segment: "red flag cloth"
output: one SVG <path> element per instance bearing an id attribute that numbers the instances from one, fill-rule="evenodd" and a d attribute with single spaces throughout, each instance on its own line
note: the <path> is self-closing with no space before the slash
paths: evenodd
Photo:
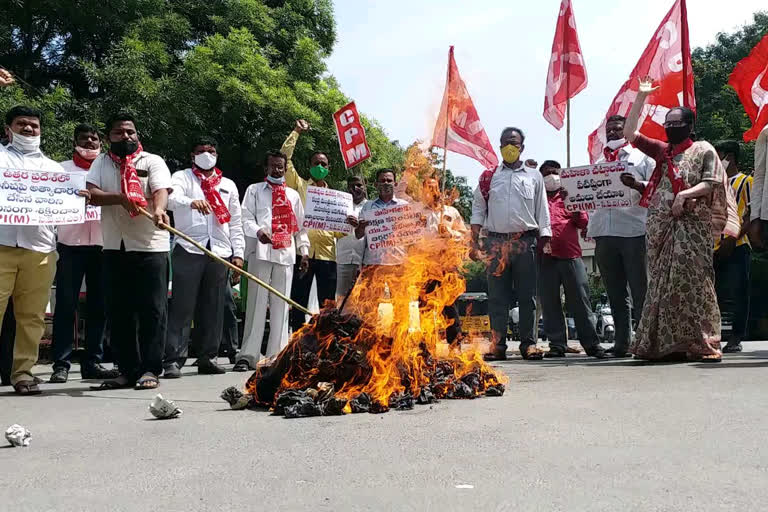
<path id="1" fill-rule="evenodd" d="M 477 112 L 464 83 L 460 76 L 454 58 L 454 47 L 450 46 L 449 55 L 448 74 L 440 114 L 433 133 L 432 146 L 441 148 L 473 158 L 487 168 L 495 168 L 498 164 L 498 159 L 483 127 Z"/>
<path id="2" fill-rule="evenodd" d="M 764 127 L 768 125 L 768 35 L 766 35 L 751 52 L 749 56 L 740 61 L 734 69 L 729 79 L 729 84 L 734 88 L 742 103 L 746 112 L 753 124 L 752 128 L 743 135 L 745 142 L 756 140 Z"/>
<path id="3" fill-rule="evenodd" d="M 133 162 L 139 156 L 143 150 L 141 143 L 139 143 L 137 149 L 133 154 L 122 157 L 116 155 L 110 151 L 107 155 L 118 165 L 121 178 L 121 193 L 125 196 L 138 207 L 147 207 L 148 203 L 145 197 L 143 186 L 138 176 L 136 168 Z M 134 218 L 139 215 L 139 212 L 134 212 L 129 215 Z"/>
<path id="4" fill-rule="evenodd" d="M 595 163 L 603 154 L 603 149 L 606 143 L 605 126 L 608 118 L 616 114 L 627 117 L 636 97 L 639 86 L 639 79 L 649 74 L 660 88 L 649 96 L 639 123 L 641 133 L 651 138 L 662 140 L 667 140 L 663 125 L 667 112 L 672 108 L 685 105 L 695 111 L 696 107 L 688 29 L 686 0 L 676 0 L 649 43 L 637 64 L 615 98 L 599 128 L 589 135 L 588 148 L 591 163 Z"/>
<path id="5" fill-rule="evenodd" d="M 562 0 L 554 39 L 552 47 L 552 54 L 547 78 L 543 117 L 558 130 L 563 128 L 567 100 L 574 97 L 586 87 L 588 80 L 582 52 L 580 47 L 571 0 Z"/>
<path id="6" fill-rule="evenodd" d="M 221 183 L 222 177 L 222 171 L 215 167 L 211 176 L 206 178 L 202 171 L 195 166 L 193 170 L 194 175 L 199 179 L 204 196 L 206 200 L 210 205 L 219 224 L 227 224 L 231 219 L 231 215 L 228 209 L 216 187 Z"/>

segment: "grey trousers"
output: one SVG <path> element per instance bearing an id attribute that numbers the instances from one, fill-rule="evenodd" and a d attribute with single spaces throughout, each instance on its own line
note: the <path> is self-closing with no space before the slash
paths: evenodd
<path id="1" fill-rule="evenodd" d="M 639 323 L 643 308 L 647 287 L 647 257 L 645 236 L 640 237 L 596 237 L 596 244 L 595 255 L 602 279 L 606 289 L 613 315 L 616 329 L 616 339 L 615 346 L 618 351 L 628 350 L 631 336 L 631 322 L 629 294 L 627 288 L 628 284 L 631 291 L 635 325 Z"/>
<path id="2" fill-rule="evenodd" d="M 172 299 L 170 303 L 165 355 L 163 365 L 168 366 L 175 362 L 180 368 L 185 364 L 188 353 L 188 338 L 184 335 L 194 319 L 194 328 L 191 342 L 198 359 L 215 360 L 217 356 L 223 328 L 224 294 L 227 283 L 227 268 L 205 255 L 191 254 L 177 244 L 172 253 Z"/>
<path id="3" fill-rule="evenodd" d="M 561 284 L 565 290 L 566 306 L 568 311 L 573 314 L 581 345 L 586 349 L 590 349 L 599 343 L 592 318 L 588 280 L 585 266 L 581 258 L 569 259 L 560 259 L 542 255 L 539 261 L 538 288 L 543 314 L 544 329 L 551 346 L 558 346 L 565 349 L 567 345 L 567 328 L 563 323 L 563 317 L 560 290 Z"/>
<path id="4" fill-rule="evenodd" d="M 534 323 L 535 319 L 537 276 L 536 254 L 537 240 L 535 232 L 528 232 L 516 241 L 506 240 L 489 236 L 488 241 L 488 252 L 492 259 L 487 269 L 488 284 L 489 312 L 491 327 L 497 337 L 496 351 L 506 350 L 506 339 L 509 321 L 509 312 L 513 297 L 517 296 L 519 307 L 520 347 L 524 347 L 536 344 L 538 337 Z"/>

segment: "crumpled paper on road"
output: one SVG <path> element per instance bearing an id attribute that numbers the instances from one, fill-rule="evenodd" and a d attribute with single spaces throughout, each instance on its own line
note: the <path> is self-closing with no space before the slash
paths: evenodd
<path id="1" fill-rule="evenodd" d="M 31 432 L 27 429 L 17 424 L 9 426 L 5 433 L 5 437 L 12 446 L 17 447 L 26 447 L 30 445 L 31 439 Z"/>
<path id="2" fill-rule="evenodd" d="M 159 419 L 170 419 L 178 417 L 184 412 L 172 401 L 164 399 L 161 394 L 157 394 L 148 408 L 153 416 Z"/>

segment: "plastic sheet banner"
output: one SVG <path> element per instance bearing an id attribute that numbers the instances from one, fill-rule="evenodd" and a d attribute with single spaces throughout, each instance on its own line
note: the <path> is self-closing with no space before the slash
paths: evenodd
<path id="1" fill-rule="evenodd" d="M 51 172 L 26 170 L 7 168 L 0 168 L 0 225 L 58 225 L 83 223 L 86 219 L 86 211 L 85 198 L 77 195 L 77 191 L 85 189 L 86 173 Z"/>
<path id="2" fill-rule="evenodd" d="M 564 169 L 560 172 L 561 184 L 568 194 L 564 204 L 569 212 L 580 211 L 591 211 L 604 208 L 614 208 L 634 206 L 635 199 L 633 199 L 632 190 L 623 184 L 620 179 L 621 174 L 631 172 L 632 167 L 623 162 L 612 162 Z"/>
<path id="3" fill-rule="evenodd" d="M 328 188 L 307 186 L 303 225 L 304 229 L 313 229 L 337 232 L 347 234 L 353 232 L 353 227 L 347 223 L 347 216 L 352 212 L 353 199 L 351 194 Z"/>

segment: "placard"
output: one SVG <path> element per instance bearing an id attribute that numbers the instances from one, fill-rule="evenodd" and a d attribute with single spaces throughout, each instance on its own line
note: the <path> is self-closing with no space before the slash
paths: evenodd
<path id="1" fill-rule="evenodd" d="M 370 221 L 366 231 L 367 250 L 373 253 L 384 252 L 391 247 L 406 247 L 415 243 L 424 237 L 425 229 L 422 219 L 422 210 L 409 204 L 403 204 L 390 207 L 364 211 L 364 220 Z"/>
<path id="2" fill-rule="evenodd" d="M 568 194 L 564 204 L 569 212 L 580 211 L 592 211 L 596 209 L 626 207 L 633 206 L 632 190 L 621 182 L 620 177 L 623 173 L 631 172 L 632 167 L 625 162 L 604 162 L 598 164 L 564 169 L 560 171 L 561 184 Z"/>
<path id="3" fill-rule="evenodd" d="M 37 171 L 7 168 L 0 168 L 0 225 L 54 225 L 79 224 L 85 222 L 85 198 L 77 195 L 77 191 L 85 189 L 86 173 L 78 173 Z"/>
<path id="4" fill-rule="evenodd" d="M 351 194 L 328 188 L 309 186 L 306 192 L 304 218 L 302 226 L 306 229 L 313 229 L 337 232 L 347 234 L 351 233 L 354 229 L 347 221 L 347 217 L 353 210 L 353 199 Z"/>
<path id="5" fill-rule="evenodd" d="M 340 149 L 346 168 L 349 169 L 359 164 L 372 156 L 366 138 L 365 130 L 362 124 L 354 100 L 333 114 L 334 123 L 340 146 Z"/>

